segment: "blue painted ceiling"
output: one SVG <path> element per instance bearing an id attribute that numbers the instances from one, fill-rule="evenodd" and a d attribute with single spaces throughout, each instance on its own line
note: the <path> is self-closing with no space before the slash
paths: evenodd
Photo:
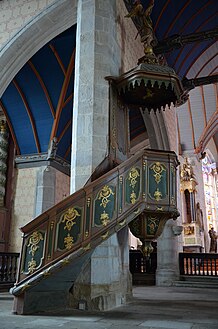
<path id="1" fill-rule="evenodd" d="M 73 26 L 52 40 L 43 47 L 25 64 L 10 84 L 3 95 L 1 101 L 1 105 L 6 115 L 10 130 L 14 140 L 17 155 L 38 154 L 47 152 L 50 140 L 55 136 L 58 141 L 57 155 L 70 162 L 72 125 L 73 101 L 74 71 L 76 37 L 76 26 Z"/>
<path id="2" fill-rule="evenodd" d="M 218 0 L 155 0 L 155 4 L 153 8 L 151 16 L 154 30 L 157 40 L 161 40 L 166 39 L 175 35 L 179 35 L 183 36 L 194 33 L 207 31 L 218 27 Z M 201 57 L 203 63 L 207 64 L 215 58 L 218 54 L 217 53 L 211 53 L 209 59 L 206 55 L 206 51 L 214 44 L 217 43 L 217 40 L 203 40 L 202 38 L 201 42 L 195 42 L 186 45 L 178 49 L 166 54 L 166 58 L 169 65 L 174 68 L 178 75 L 182 78 L 186 76 L 193 65 Z M 209 75 L 217 72 L 217 65 L 209 70 L 207 74 Z M 149 5 L 150 0 L 142 0 L 141 2 L 145 8 Z M 195 76 L 189 77 L 194 78 Z"/>
<path id="3" fill-rule="evenodd" d="M 74 66 L 76 39 L 76 26 L 73 26 L 49 42 L 30 59 L 19 72 L 7 88 L 0 101 L 1 106 L 6 116 L 18 155 L 37 154 L 47 152 L 50 141 L 53 137 L 57 137 L 58 143 L 57 155 L 70 162 L 73 108 Z M 218 16 L 218 0 L 156 0 L 151 16 L 155 33 L 158 40 L 162 40 L 176 34 L 185 35 L 191 33 L 209 30 L 217 26 Z M 168 64 L 173 67 L 180 76 L 184 77 L 197 60 L 201 58 L 202 67 L 217 56 L 217 53 L 211 53 L 210 58 L 203 57 L 207 49 L 217 41 L 211 40 L 189 44 L 166 54 Z M 130 137 L 135 138 L 145 132 L 144 123 L 140 114 L 136 117 L 135 113 L 130 113 L 131 125 Z M 217 73 L 217 64 L 209 70 L 207 75 Z M 149 0 L 142 0 L 143 6 L 147 7 Z"/>

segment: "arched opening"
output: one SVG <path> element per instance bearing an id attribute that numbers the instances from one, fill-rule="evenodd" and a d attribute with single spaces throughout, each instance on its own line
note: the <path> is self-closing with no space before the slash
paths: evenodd
<path id="1" fill-rule="evenodd" d="M 51 5 L 45 10 L 37 15 L 34 19 L 23 27 L 0 51 L 0 78 L 1 82 L 0 89 L 0 98 L 9 84 L 25 63 L 40 49 L 48 42 L 55 37 L 73 25 L 77 23 L 77 0 L 64 0 L 60 2 L 57 1 Z M 64 19 L 60 19 L 60 17 L 64 17 Z"/>
<path id="2" fill-rule="evenodd" d="M 37 154 L 46 152 L 48 145 L 39 139 L 39 128 L 45 137 L 47 133 L 48 141 L 50 135 L 51 129 L 48 130 L 41 120 L 39 111 L 45 112 L 42 106 L 42 102 L 36 97 L 38 103 L 35 107 L 35 110 L 31 109 L 33 98 L 29 93 L 28 97 L 24 92 L 26 82 L 26 90 L 30 90 L 29 79 L 25 79 L 29 74 L 22 76 L 21 72 L 31 72 L 37 84 L 37 88 L 31 88 L 36 95 L 40 87 L 46 91 L 43 97 L 48 100 L 49 96 L 42 78 L 39 73 L 38 63 L 30 64 L 30 59 L 39 52 L 52 40 L 66 31 L 77 22 L 77 0 L 64 0 L 60 2 L 58 0 L 40 13 L 24 26 L 0 51 L 0 78 L 1 82 L 0 89 L 0 107 L 4 112 L 10 131 L 10 145 L 8 153 L 7 166 L 7 176 L 5 202 L 4 212 L 1 212 L 0 227 L 2 228 L 1 233 L 2 242 L 1 247 L 1 251 L 8 251 L 9 238 L 11 225 L 11 205 L 13 202 L 12 187 L 14 183 L 12 179 L 12 167 L 14 167 L 14 146 L 19 155 L 20 145 L 17 143 L 18 137 L 22 132 L 25 146 L 29 145 L 30 140 L 34 135 L 36 150 Z M 6 94 L 10 87 L 15 91 L 20 100 L 20 105 L 22 104 L 25 108 L 23 115 L 27 118 L 29 127 L 32 127 L 32 137 L 30 138 L 27 133 L 27 128 L 21 115 L 19 121 L 17 117 L 21 111 L 18 111 L 18 104 L 13 95 L 8 95 L 6 102 Z M 11 106 L 13 102 L 15 111 L 10 113 L 6 110 Z M 62 128 L 66 130 L 66 121 Z M 49 114 L 52 118 L 52 113 L 47 113 L 47 120 Z M 23 148 L 22 155 L 27 152 Z M 64 16 L 64 20 L 59 18 Z M 56 83 L 54 78 L 52 83 Z M 17 78 L 20 73 L 20 79 Z M 39 120 L 36 119 L 38 114 Z M 44 65 L 47 65 L 45 60 Z M 50 76 L 47 76 L 48 81 Z M 5 97 L 5 102 L 2 101 Z M 72 9 L 70 12 L 69 7 Z"/>

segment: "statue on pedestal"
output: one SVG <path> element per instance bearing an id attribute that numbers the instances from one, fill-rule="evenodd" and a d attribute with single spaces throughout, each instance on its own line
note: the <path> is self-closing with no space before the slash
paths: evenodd
<path id="1" fill-rule="evenodd" d="M 211 228 L 208 233 L 209 233 L 210 239 L 210 248 L 209 252 L 213 253 L 217 253 L 217 237 L 218 237 L 216 233 L 216 230 L 215 232 L 213 227 L 211 227 Z"/>
<path id="2" fill-rule="evenodd" d="M 203 215 L 202 209 L 200 208 L 200 204 L 201 203 L 197 202 L 196 207 L 196 222 L 199 226 L 201 232 L 204 231 Z"/>
<path id="3" fill-rule="evenodd" d="M 189 163 L 187 158 L 185 158 L 185 162 L 183 164 L 181 169 L 180 176 L 181 181 L 190 181 L 190 180 L 195 178 L 193 171 L 192 165 Z"/>

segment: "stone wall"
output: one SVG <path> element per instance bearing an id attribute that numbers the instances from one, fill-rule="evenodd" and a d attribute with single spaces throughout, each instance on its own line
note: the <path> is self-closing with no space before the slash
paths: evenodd
<path id="1" fill-rule="evenodd" d="M 163 115 L 167 132 L 169 142 L 170 146 L 170 149 L 178 154 L 178 131 L 177 122 L 176 111 L 177 109 L 173 106 L 171 106 L 171 108 L 166 107 L 166 109 L 167 110 L 163 111 Z"/>
<path id="2" fill-rule="evenodd" d="M 121 63 L 119 71 L 120 75 L 121 74 L 128 71 L 136 66 L 138 59 L 144 55 L 143 50 L 143 45 L 140 41 L 140 35 L 136 39 L 137 31 L 132 19 L 125 17 L 128 12 L 125 6 L 123 1 L 119 0 L 116 0 L 117 14 L 116 22 L 117 36 L 117 40 L 121 53 Z"/>
<path id="3" fill-rule="evenodd" d="M 21 248 L 22 240 L 22 234 L 19 228 L 26 224 L 34 217 L 35 207 L 36 178 L 38 169 L 36 168 L 31 168 L 27 169 L 18 169 L 16 173 L 15 182 L 15 187 L 14 202 L 12 206 L 13 209 L 12 214 L 11 228 L 10 232 L 9 251 L 12 252 L 20 252 Z"/>
<path id="4" fill-rule="evenodd" d="M 44 8 L 55 2 L 57 0 L 4 0 L 0 2 L 0 48 L 5 44 L 24 26 L 36 16 L 42 12 Z"/>
<path id="5" fill-rule="evenodd" d="M 43 211 L 61 201 L 69 195 L 69 187 L 70 177 L 53 168 L 49 168 L 49 172 L 45 167 L 40 167 L 38 168 L 32 168 L 18 169 L 16 170 L 15 185 L 14 190 L 15 190 L 11 224 L 9 247 L 9 252 L 20 252 L 22 240 L 21 238 L 22 234 L 19 228 L 26 224 Z"/>
<path id="6" fill-rule="evenodd" d="M 70 177 L 61 172 L 57 171 L 56 172 L 56 184 L 55 203 L 56 204 L 61 201 L 68 196 L 69 196 L 70 192 Z"/>

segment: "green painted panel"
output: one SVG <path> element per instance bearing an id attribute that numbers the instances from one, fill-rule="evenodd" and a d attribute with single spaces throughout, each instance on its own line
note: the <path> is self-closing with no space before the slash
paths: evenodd
<path id="1" fill-rule="evenodd" d="M 140 183 L 141 177 L 141 172 L 139 168 L 137 168 L 133 167 L 128 173 L 126 178 L 125 181 L 125 199 L 126 203 L 131 204 L 135 204 L 138 199 L 140 195 L 140 189 L 141 181 Z"/>
<path id="2" fill-rule="evenodd" d="M 167 197 L 168 193 L 168 172 L 166 166 L 158 162 L 156 162 L 149 166 L 149 189 L 148 187 L 150 197 L 154 200 L 159 201 Z"/>
<path id="3" fill-rule="evenodd" d="M 113 216 L 115 210 L 116 200 L 116 190 L 114 186 L 111 186 L 105 185 L 98 193 L 94 203 L 94 226 L 105 226 L 109 223 Z"/>
<path id="4" fill-rule="evenodd" d="M 62 250 L 66 250 L 64 249 L 70 250 L 77 241 L 81 234 L 81 229 L 83 218 L 83 213 L 81 208 L 77 207 L 71 207 L 73 208 L 69 208 L 66 212 L 61 215 L 60 220 L 57 227 L 57 249 Z"/>
<path id="5" fill-rule="evenodd" d="M 137 237 L 141 237 L 142 233 L 141 235 L 141 227 L 139 219 L 134 219 L 133 221 L 129 223 L 129 226 L 130 230 L 134 236 L 135 235 Z"/>
<path id="6" fill-rule="evenodd" d="M 157 217 L 150 215 L 152 216 L 148 216 L 147 221 L 147 225 L 146 227 L 147 231 L 147 235 L 151 235 L 155 236 L 157 232 L 160 222 L 160 218 L 159 220 Z"/>
<path id="7" fill-rule="evenodd" d="M 45 238 L 45 232 L 39 231 L 34 231 L 28 239 L 26 244 L 22 272 L 27 273 L 33 273 L 41 264 L 42 259 L 44 254 Z"/>

